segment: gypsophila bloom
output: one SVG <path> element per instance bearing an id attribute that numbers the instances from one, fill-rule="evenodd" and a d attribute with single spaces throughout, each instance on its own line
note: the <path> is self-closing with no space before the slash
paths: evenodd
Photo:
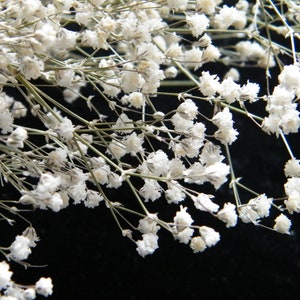
<path id="1" fill-rule="evenodd" d="M 173 9 L 178 10 L 176 9 L 185 10 L 188 3 L 188 0 L 167 0 L 167 3 L 170 8 Z"/>
<path id="2" fill-rule="evenodd" d="M 141 135 L 137 135 L 136 132 L 134 132 L 129 135 L 122 141 L 124 145 L 126 148 L 126 152 L 131 154 L 131 156 L 136 156 L 138 152 L 139 153 L 144 153 L 143 144 L 144 141 L 142 136 Z"/>
<path id="3" fill-rule="evenodd" d="M 23 103 L 19 101 L 14 101 L 12 108 L 12 114 L 13 118 L 18 118 L 25 117 L 27 114 L 27 109 Z"/>
<path id="4" fill-rule="evenodd" d="M 11 112 L 6 108 L 1 108 L 1 105 L 0 107 L 0 125 L 1 133 L 4 134 L 5 134 L 12 131 L 13 129 L 12 125 L 13 123 L 13 117 Z"/>
<path id="5" fill-rule="evenodd" d="M 204 175 L 207 180 L 212 184 L 214 185 L 214 187 L 216 190 L 220 188 L 227 180 L 227 175 L 229 174 L 230 170 L 229 166 L 225 164 L 220 162 L 217 162 L 205 168 Z"/>
<path id="6" fill-rule="evenodd" d="M 63 119 L 55 129 L 55 130 L 63 139 L 67 141 L 72 139 L 73 135 L 73 133 L 75 129 L 73 125 L 71 120 L 66 117 L 63 118 Z"/>
<path id="7" fill-rule="evenodd" d="M 28 137 L 27 130 L 21 127 L 17 127 L 9 136 L 6 142 L 7 146 L 14 148 L 23 148 L 24 146 L 24 142 Z"/>
<path id="8" fill-rule="evenodd" d="M 217 244 L 220 239 L 220 234 L 214 230 L 214 229 L 207 226 L 201 226 L 199 229 L 200 234 L 205 243 L 207 247 L 211 247 Z"/>
<path id="9" fill-rule="evenodd" d="M 217 216 L 217 218 L 226 223 L 226 227 L 232 227 L 236 226 L 238 217 L 236 211 L 236 206 L 233 204 L 229 202 L 227 203 L 225 203 L 222 209 L 218 211 Z"/>
<path id="10" fill-rule="evenodd" d="M 203 52 L 197 47 L 192 47 L 192 49 L 185 51 L 183 55 L 183 58 L 185 66 L 192 69 L 193 67 L 194 71 L 195 71 L 201 67 L 203 63 Z"/>
<path id="11" fill-rule="evenodd" d="M 150 179 L 145 179 L 145 183 L 141 189 L 139 190 L 139 194 L 147 201 L 149 200 L 154 201 L 160 198 L 162 190 L 161 186 L 159 184 L 156 180 Z"/>
<path id="12" fill-rule="evenodd" d="M 130 94 L 129 95 L 127 100 L 129 104 L 129 106 L 132 106 L 138 109 L 143 107 L 141 106 L 143 106 L 145 102 L 143 94 L 139 92 L 134 92 Z"/>
<path id="13" fill-rule="evenodd" d="M 284 186 L 285 192 L 288 197 L 287 200 L 284 201 L 284 203 L 288 211 L 292 214 L 295 212 L 300 212 L 300 178 L 298 177 L 291 177 L 293 178 L 288 178 L 288 179 Z"/>
<path id="14" fill-rule="evenodd" d="M 60 211 L 61 209 L 65 207 L 65 204 L 63 199 L 61 195 L 62 194 L 55 192 L 57 193 L 52 194 L 48 199 L 47 203 L 47 207 L 56 212 Z"/>
<path id="15" fill-rule="evenodd" d="M 37 293 L 38 294 L 46 297 L 52 294 L 53 292 L 53 286 L 51 278 L 47 277 L 49 278 L 42 277 L 37 281 L 35 285 L 35 289 Z"/>
<path id="16" fill-rule="evenodd" d="M 240 93 L 239 100 L 247 100 L 251 102 L 251 103 L 254 102 L 258 101 L 258 93 L 260 89 L 259 85 L 255 83 L 247 82 L 247 84 L 243 85 L 240 89 Z"/>
<path id="17" fill-rule="evenodd" d="M 56 75 L 56 81 L 59 86 L 66 87 L 71 87 L 72 83 L 75 73 L 75 71 L 74 70 L 70 68 L 71 69 L 66 69 L 56 70 L 55 77 Z"/>
<path id="18" fill-rule="evenodd" d="M 23 293 L 23 298 L 24 296 L 25 300 L 31 300 L 36 298 L 36 293 L 34 289 L 35 288 L 27 288 Z"/>
<path id="19" fill-rule="evenodd" d="M 188 207 L 183 207 L 181 204 L 180 209 L 180 211 L 177 211 L 176 215 L 174 218 L 174 223 L 176 226 L 176 230 L 179 231 L 189 226 L 193 223 L 193 220 L 189 213 L 186 212 L 187 208 Z"/>
<path id="20" fill-rule="evenodd" d="M 194 237 L 191 239 L 190 246 L 194 253 L 203 252 L 207 247 L 206 248 L 206 244 L 205 242 L 201 236 L 196 236 L 198 237 Z"/>
<path id="21" fill-rule="evenodd" d="M 174 235 L 175 239 L 177 239 L 182 243 L 183 243 L 187 244 L 190 240 L 194 231 L 193 229 L 189 227 L 193 222 L 193 220 L 189 213 L 186 212 L 187 208 L 187 207 L 180 206 L 180 211 L 177 211 L 177 212 L 173 220 L 175 225 L 174 230 Z"/>
<path id="22" fill-rule="evenodd" d="M 128 117 L 124 112 L 123 114 L 121 114 L 115 123 L 112 127 L 112 129 L 114 129 L 121 134 L 127 132 L 125 133 L 129 133 L 132 131 L 133 127 L 132 122 L 134 121 Z"/>
<path id="23" fill-rule="evenodd" d="M 157 232 L 160 228 L 157 224 L 158 219 L 156 214 L 149 214 L 148 216 L 144 218 L 139 220 L 139 224 L 137 229 L 143 234 L 150 233 L 156 234 Z"/>
<path id="24" fill-rule="evenodd" d="M 118 141 L 114 139 L 114 140 L 111 141 L 108 147 L 107 153 L 111 154 L 112 157 L 116 159 L 119 159 L 126 154 L 126 147 L 123 143 Z"/>
<path id="25" fill-rule="evenodd" d="M 66 149 L 56 148 L 58 149 L 56 149 L 52 151 L 48 154 L 48 162 L 51 166 L 51 164 L 58 166 L 60 166 L 64 164 L 67 158 L 68 153 Z"/>
<path id="26" fill-rule="evenodd" d="M 178 106 L 177 111 L 180 115 L 182 117 L 185 119 L 191 120 L 195 119 L 198 113 L 198 109 L 195 103 L 190 99 L 186 99 L 183 103 Z"/>
<path id="27" fill-rule="evenodd" d="M 21 261 L 27 259 L 29 255 L 31 252 L 30 245 L 30 241 L 28 237 L 18 235 L 17 237 L 16 235 L 15 241 L 11 244 L 10 249 L 10 257 L 16 260 Z"/>
<path id="28" fill-rule="evenodd" d="M 13 272 L 9 271 L 9 266 L 6 261 L 2 261 L 1 263 L 0 261 L 0 291 L 5 288 L 9 286 L 11 283 L 11 279 L 12 273 Z"/>
<path id="29" fill-rule="evenodd" d="M 195 15 L 187 16 L 186 19 L 187 23 L 189 26 L 193 35 L 196 37 L 198 37 L 203 34 L 204 31 L 208 28 L 209 24 L 209 20 L 206 16 L 205 14 L 193 14 Z"/>
<path id="30" fill-rule="evenodd" d="M 257 223 L 260 218 L 259 214 L 255 211 L 251 205 L 243 205 L 245 206 L 240 206 L 238 209 L 239 217 L 244 223 L 248 223 L 253 222 L 251 223 L 257 224 Z"/>
<path id="31" fill-rule="evenodd" d="M 137 246 L 137 250 L 138 254 L 144 257 L 147 255 L 152 254 L 158 247 L 158 237 L 156 234 L 152 233 L 146 233 L 142 235 L 143 239 L 136 242 Z"/>
<path id="32" fill-rule="evenodd" d="M 196 208 L 202 211 L 206 211 L 210 213 L 213 213 L 218 211 L 219 207 L 220 206 L 216 204 L 210 199 L 214 197 L 215 196 L 205 194 L 203 193 L 198 193 L 200 194 L 196 196 L 198 197 L 193 197 L 192 199 Z"/>
<path id="33" fill-rule="evenodd" d="M 231 77 L 234 80 L 232 81 L 238 82 L 240 79 L 240 75 L 239 71 L 235 68 L 230 68 L 228 72 L 225 74 L 224 79 Z"/>
<path id="34" fill-rule="evenodd" d="M 221 53 L 217 47 L 211 44 L 204 49 L 202 55 L 202 59 L 203 63 L 206 63 L 216 61 L 219 57 L 220 59 Z"/>
<path id="35" fill-rule="evenodd" d="M 284 186 L 285 192 L 288 196 L 289 195 L 293 192 L 298 192 L 300 195 L 300 178 L 296 177 L 291 177 L 293 178 L 288 178 L 288 179 Z"/>
<path id="36" fill-rule="evenodd" d="M 170 66 L 172 67 L 169 67 L 164 70 L 164 74 L 166 78 L 174 78 L 178 75 L 178 71 L 177 68 L 173 67 L 175 66 Z"/>
<path id="37" fill-rule="evenodd" d="M 207 141 L 204 145 L 202 149 L 201 153 L 199 156 L 199 160 L 202 164 L 207 166 L 212 165 L 217 162 L 221 162 L 226 158 L 222 155 L 221 148 L 221 147 L 212 143 L 212 142 Z"/>
<path id="38" fill-rule="evenodd" d="M 222 110 L 224 111 L 219 112 L 213 117 L 212 121 L 219 129 L 215 132 L 214 136 L 224 144 L 228 144 L 230 145 L 237 139 L 238 131 L 233 128 L 233 124 L 232 115 L 227 106 Z"/>
<path id="39" fill-rule="evenodd" d="M 226 5 L 224 5 L 219 12 L 215 17 L 215 23 L 216 27 L 222 29 L 226 29 L 232 25 L 233 26 L 237 29 L 241 29 L 245 27 L 247 21 L 245 12 L 238 10 L 234 7 L 229 7 Z"/>
<path id="40" fill-rule="evenodd" d="M 219 94 L 225 99 L 228 104 L 232 103 L 239 99 L 240 95 L 240 86 L 234 82 L 232 77 L 227 77 L 229 78 L 224 79 L 220 85 L 219 84 L 218 90 Z"/>
<path id="41" fill-rule="evenodd" d="M 39 182 L 36 189 L 37 192 L 42 194 L 43 193 L 48 193 L 46 192 L 52 193 L 56 191 L 61 182 L 61 178 L 59 176 L 55 176 L 49 173 L 46 173 L 41 175 Z"/>
<path id="42" fill-rule="evenodd" d="M 33 58 L 27 56 L 23 58 L 21 66 L 21 71 L 24 75 L 26 79 L 36 79 L 40 77 L 42 72 L 44 68 L 44 64 L 42 61 L 35 57 Z"/>
<path id="43" fill-rule="evenodd" d="M 289 91 L 295 91 L 299 98 L 300 95 L 299 93 L 300 79 L 300 70 L 299 65 L 285 65 L 283 69 L 278 78 L 280 85 L 287 89 Z"/>
<path id="44" fill-rule="evenodd" d="M 291 221 L 283 214 L 280 214 L 275 220 L 275 224 L 273 228 L 277 231 L 284 234 L 290 234 Z"/>
<path id="45" fill-rule="evenodd" d="M 175 182 L 170 183 L 172 184 L 168 184 L 168 188 L 165 192 L 165 197 L 168 203 L 173 203 L 177 204 L 185 199 L 186 195 L 183 191 L 183 189 Z"/>
<path id="46" fill-rule="evenodd" d="M 300 160 L 292 159 L 291 159 L 287 161 L 284 168 L 285 176 L 288 177 L 300 177 Z"/>
<path id="47" fill-rule="evenodd" d="M 297 109 L 297 104 L 293 102 L 295 95 L 293 90 L 287 90 L 285 86 L 281 85 L 275 87 L 272 96 L 267 98 L 267 104 L 266 109 L 269 113 L 269 116 L 264 118 L 262 125 L 264 130 L 268 133 L 274 133 L 278 136 L 282 130 L 284 134 L 294 133 L 298 132 L 300 125 L 300 121 L 299 112 Z"/>
<path id="48" fill-rule="evenodd" d="M 196 3 L 196 9 L 197 11 L 201 11 L 203 13 L 212 14 L 215 10 L 218 4 L 219 4 L 223 1 L 219 0 L 197 0 Z"/>
<path id="49" fill-rule="evenodd" d="M 209 97 L 214 96 L 219 89 L 219 84 L 220 86 L 219 79 L 219 78 L 216 74 L 212 75 L 208 72 L 203 71 L 201 74 L 201 76 L 199 79 L 199 88 L 202 94 Z"/>
<path id="50" fill-rule="evenodd" d="M 257 212 L 257 213 L 260 218 L 267 217 L 269 216 L 269 213 L 273 199 L 271 198 L 266 198 L 268 197 L 264 194 L 262 194 L 253 199 L 249 200 L 248 204 L 250 205 L 255 212 Z"/>
<path id="51" fill-rule="evenodd" d="M 298 213 L 300 212 L 300 193 L 296 191 L 293 191 L 288 195 L 288 199 L 284 201 L 285 206 L 289 213 L 292 214 L 295 212 Z"/>
<path id="52" fill-rule="evenodd" d="M 173 125 L 175 130 L 181 132 L 186 131 L 192 128 L 193 126 L 193 121 L 189 119 L 183 118 L 180 113 L 176 113 L 172 116 L 171 121 Z"/>

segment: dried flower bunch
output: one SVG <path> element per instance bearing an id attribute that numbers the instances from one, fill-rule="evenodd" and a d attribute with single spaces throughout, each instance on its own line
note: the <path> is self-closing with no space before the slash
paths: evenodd
<path id="1" fill-rule="evenodd" d="M 163 0 L 151 1 L 59 0 L 5 0 L 0 2 L 0 178 L 2 188 L 12 187 L 20 193 L 19 199 L 0 199 L 1 219 L 11 224 L 19 219 L 24 208 L 59 211 L 71 205 L 80 205 L 90 208 L 102 206 L 110 210 L 123 235 L 134 243 L 139 255 L 144 256 L 151 254 L 159 247 L 159 230 L 167 230 L 178 241 L 187 245 L 197 254 L 219 242 L 220 234 L 213 228 L 201 223 L 201 215 L 206 214 L 228 227 L 235 227 L 238 221 L 265 227 L 286 234 L 290 234 L 291 222 L 287 215 L 300 212 L 300 160 L 296 159 L 285 135 L 298 133 L 300 122 L 297 102 L 300 96 L 300 76 L 299 53 L 296 46 L 299 39 L 300 5 L 296 1 L 280 0 L 234 1 L 230 4 L 220 0 Z M 240 136 L 234 123 L 236 116 L 250 119 L 254 127 L 269 135 L 275 135 L 283 144 L 290 158 L 282 168 L 287 180 L 283 184 L 284 198 L 276 199 L 244 185 L 240 177 L 236 177 L 230 147 Z M 0 250 L 5 259 L 0 264 L 0 299 L 35 299 L 37 293 L 46 297 L 52 294 L 51 278 L 42 278 L 33 286 L 25 286 L 14 283 L 8 262 L 15 261 L 24 264 L 38 240 L 37 232 L 27 219 L 29 226 L 8 245 L 1 245 Z M 124 188 L 132 194 L 130 202 L 110 196 L 112 190 Z M 163 219 L 159 206 L 160 202 L 168 203 L 174 213 L 171 219 Z M 248 80 L 249 71 L 264 73 L 264 84 Z M 221 188 L 232 192 L 225 201 L 213 194 Z M 262 114 L 258 115 L 251 110 L 258 103 L 262 103 Z M 241 190 L 249 192 L 249 198 L 241 197 Z"/>

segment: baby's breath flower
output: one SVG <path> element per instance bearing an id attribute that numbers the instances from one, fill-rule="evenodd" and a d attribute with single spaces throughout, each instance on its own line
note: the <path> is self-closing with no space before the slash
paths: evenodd
<path id="1" fill-rule="evenodd" d="M 201 67 L 203 63 L 203 51 L 201 50 L 197 47 L 192 47 L 192 49 L 188 50 L 183 53 L 183 57 L 184 65 L 188 67 L 189 68 L 194 69 L 194 71 L 195 71 Z"/>
<path id="2" fill-rule="evenodd" d="M 287 161 L 284 168 L 285 176 L 288 177 L 300 177 L 300 160 L 292 159 L 291 159 Z"/>
<path id="3" fill-rule="evenodd" d="M 138 254 L 144 257 L 147 255 L 152 254 L 158 247 L 158 237 L 156 234 L 152 233 L 145 233 L 142 235 L 143 239 L 136 242 Z"/>
<path id="4" fill-rule="evenodd" d="M 17 127 L 9 136 L 6 142 L 7 146 L 15 148 L 23 148 L 24 146 L 24 142 L 28 137 L 27 130 L 21 127 Z"/>
<path id="5" fill-rule="evenodd" d="M 217 218 L 226 223 L 226 227 L 232 227 L 236 226 L 238 216 L 237 215 L 236 210 L 236 206 L 233 204 L 229 202 L 227 203 L 225 203 L 223 208 L 217 212 Z"/>
<path id="6" fill-rule="evenodd" d="M 240 86 L 233 81 L 232 77 L 227 77 L 229 78 L 224 79 L 219 86 L 218 92 L 225 100 L 225 101 L 229 103 L 229 104 L 234 102 L 239 99 L 240 93 Z"/>
<path id="7" fill-rule="evenodd" d="M 215 162 L 217 163 L 212 164 L 205 168 L 204 175 L 206 179 L 207 180 L 214 185 L 214 186 L 216 190 L 220 188 L 222 184 L 224 184 L 227 180 L 227 175 L 229 174 L 230 170 L 229 166 L 224 163 L 219 162 Z"/>
<path id="8" fill-rule="evenodd" d="M 207 247 L 206 248 L 206 244 L 205 242 L 201 236 L 196 236 L 198 237 L 194 237 L 191 239 L 190 246 L 194 253 L 203 252 Z"/>
<path id="9" fill-rule="evenodd" d="M 249 200 L 248 204 L 250 205 L 255 212 L 257 212 L 257 213 L 260 218 L 267 217 L 269 216 L 269 211 L 271 207 L 273 200 L 272 198 L 266 198 L 268 197 L 264 194 L 262 194 L 253 199 Z"/>
<path id="10" fill-rule="evenodd" d="M 231 144 L 236 140 L 238 133 L 233 127 L 233 124 L 232 115 L 227 106 L 223 110 L 223 111 L 219 112 L 213 117 L 212 122 L 219 128 L 215 133 L 215 137 L 219 140 L 224 144 Z"/>
<path id="11" fill-rule="evenodd" d="M 212 75 L 208 72 L 203 71 L 199 79 L 199 87 L 200 91 L 204 96 L 208 96 L 209 97 L 214 96 L 219 89 L 220 89 L 219 86 L 220 85 L 219 80 L 219 78 L 216 74 Z"/>
<path id="12" fill-rule="evenodd" d="M 26 79 L 36 79 L 40 77 L 41 75 L 41 73 L 44 69 L 44 64 L 41 60 L 36 57 L 33 58 L 28 56 L 23 58 L 20 68 L 23 75 L 24 75 Z"/>
<path id="13" fill-rule="evenodd" d="M 84 200 L 84 205 L 89 208 L 93 208 L 99 206 L 99 203 L 103 201 L 104 199 L 102 195 L 99 192 L 91 190 L 88 190 L 87 192 L 87 196 L 85 202 Z"/>
<path id="14" fill-rule="evenodd" d="M 200 194 L 196 196 L 198 197 L 193 197 L 192 199 L 196 208 L 202 211 L 206 211 L 210 213 L 213 213 L 218 211 L 219 207 L 220 206 L 216 204 L 210 199 L 214 198 L 214 196 L 205 194 L 203 193 L 198 193 Z"/>
<path id="15" fill-rule="evenodd" d="M 241 29 L 245 27 L 247 21 L 246 18 L 245 12 L 237 10 L 235 7 L 229 7 L 226 5 L 224 5 L 219 12 L 215 17 L 215 21 L 216 27 L 222 29 L 226 29 L 230 27 L 230 26 L 234 26 L 237 29 Z"/>
<path id="16" fill-rule="evenodd" d="M 166 78 L 173 78 L 177 77 L 178 73 L 177 67 L 176 69 L 174 66 L 171 66 L 164 70 L 164 74 Z"/>
<path id="17" fill-rule="evenodd" d="M 215 10 L 218 4 L 219 4 L 223 1 L 219 0 L 197 0 L 196 3 L 196 9 L 201 12 L 203 13 L 212 14 Z"/>
<path id="18" fill-rule="evenodd" d="M 5 261 L 1 261 L 0 264 L 0 290 L 7 288 L 11 283 L 11 281 L 12 271 L 9 271 L 9 266 L 7 262 Z"/>
<path id="19" fill-rule="evenodd" d="M 165 197 L 168 203 L 173 203 L 177 204 L 185 199 L 186 195 L 182 190 L 182 188 L 178 187 L 175 183 L 173 184 L 168 184 L 168 188 L 165 192 Z"/>
<path id="20" fill-rule="evenodd" d="M 157 181 L 153 179 L 145 179 L 145 182 L 143 186 L 139 191 L 139 194 L 144 198 L 146 202 L 150 200 L 153 201 L 154 201 L 160 198 L 162 192 L 162 188 L 161 187 Z"/>
<path id="21" fill-rule="evenodd" d="M 145 102 L 145 100 L 143 94 L 139 92 L 134 92 L 130 94 L 129 95 L 127 99 L 129 106 L 132 106 L 138 109 L 142 108 Z"/>
<path id="22" fill-rule="evenodd" d="M 300 81 L 300 70 L 299 65 L 286 65 L 278 77 L 280 85 L 287 89 L 289 91 L 299 91 Z"/>
<path id="23" fill-rule="evenodd" d="M 274 230 L 275 230 L 281 233 L 286 234 L 290 234 L 291 221 L 283 214 L 280 214 L 275 220 L 275 225 L 273 226 Z"/>
<path id="24" fill-rule="evenodd" d="M 51 278 L 49 278 L 41 277 L 35 284 L 35 289 L 37 293 L 41 295 L 46 297 L 52 294 L 53 292 L 53 286 Z"/>
<path id="25" fill-rule="evenodd" d="M 174 218 L 174 223 L 176 226 L 176 230 L 179 231 L 183 230 L 185 228 L 190 226 L 193 222 L 193 220 L 189 213 L 185 210 L 187 210 L 187 207 L 183 207 L 181 204 L 180 209 L 180 211 L 177 211 L 176 215 Z"/>
<path id="26" fill-rule="evenodd" d="M 288 199 L 284 201 L 286 208 L 290 214 L 293 214 L 294 212 L 299 213 L 300 211 L 300 193 L 296 192 L 298 191 L 293 191 L 288 195 Z"/>
<path id="27" fill-rule="evenodd" d="M 188 2 L 188 0 L 167 0 L 167 3 L 170 8 L 173 9 L 177 10 L 177 9 L 181 10 L 185 10 L 187 6 Z"/>
<path id="28" fill-rule="evenodd" d="M 27 237 L 21 235 L 17 235 L 19 236 L 16 236 L 15 241 L 11 244 L 10 248 L 10 252 L 9 256 L 13 259 L 19 261 L 26 260 L 31 253 L 30 244 L 30 239 Z"/>
<path id="29" fill-rule="evenodd" d="M 251 205 L 244 205 L 238 208 L 239 216 L 242 221 L 242 222 L 247 223 L 252 223 L 256 224 L 259 219 L 260 218 L 258 213 L 253 208 Z"/>
<path id="30" fill-rule="evenodd" d="M 201 226 L 199 229 L 200 234 L 205 243 L 207 247 L 211 247 L 215 245 L 219 242 L 220 238 L 220 234 L 213 229 L 213 228 L 206 226 Z"/>
<path id="31" fill-rule="evenodd" d="M 195 119 L 198 113 L 198 109 L 195 103 L 190 99 L 186 99 L 183 103 L 178 106 L 177 111 L 180 115 L 182 117 L 185 119 L 191 120 Z"/>
<path id="32" fill-rule="evenodd" d="M 1 105 L 0 107 L 0 125 L 1 133 L 5 134 L 12 131 L 13 129 L 13 122 L 14 120 L 11 112 L 6 108 L 1 108 Z"/>
<path id="33" fill-rule="evenodd" d="M 150 233 L 156 234 L 157 232 L 160 228 L 157 224 L 158 219 L 157 216 L 152 214 L 144 218 L 139 220 L 138 230 L 143 234 Z"/>
<path id="34" fill-rule="evenodd" d="M 206 16 L 205 14 L 194 14 L 190 16 L 187 16 L 186 18 L 187 24 L 188 24 L 191 30 L 192 34 L 196 37 L 197 37 L 203 34 L 204 31 L 208 28 L 209 24 L 209 20 Z"/>

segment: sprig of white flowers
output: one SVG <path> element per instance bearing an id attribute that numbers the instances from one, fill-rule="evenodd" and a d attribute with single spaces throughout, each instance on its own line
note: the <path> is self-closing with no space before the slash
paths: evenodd
<path id="1" fill-rule="evenodd" d="M 123 235 L 133 241 L 139 254 L 143 257 L 153 253 L 159 246 L 158 231 L 162 228 L 168 231 L 181 243 L 188 244 L 194 253 L 201 252 L 219 242 L 220 234 L 210 227 L 198 223 L 198 215 L 192 216 L 189 211 L 194 206 L 200 213 L 206 213 L 233 228 L 239 220 L 272 229 L 281 233 L 290 234 L 291 222 L 286 215 L 300 212 L 300 165 L 284 135 L 298 132 L 300 124 L 298 105 L 300 94 L 300 70 L 296 45 L 299 35 L 295 30 L 300 20 L 300 5 L 295 1 L 257 1 L 253 4 L 242 0 L 231 6 L 220 0 L 208 1 L 198 0 L 194 1 L 162 0 L 152 1 L 56 0 L 51 1 L 33 0 L 6 0 L 0 2 L 0 157 L 0 181 L 2 186 L 11 185 L 21 194 L 18 201 L 0 200 L 1 218 L 11 223 L 9 211 L 20 216 L 23 205 L 57 212 L 73 204 L 82 204 L 90 209 L 102 205 L 110 210 Z M 240 178 L 236 177 L 229 148 L 239 137 L 233 113 L 250 118 L 265 134 L 274 134 L 282 140 L 290 157 L 283 169 L 288 180 L 284 185 L 285 197 L 278 202 L 263 193 L 258 193 L 242 184 Z M 51 278 L 41 278 L 33 287 L 24 287 L 11 280 L 12 273 L 7 262 L 0 262 L 0 299 L 35 299 L 36 293 L 47 296 L 52 294 Z M 0 247 L 1 252 L 7 260 L 24 264 L 38 239 L 31 224 L 22 234 L 17 236 L 8 247 Z M 117 202 L 109 198 L 107 190 L 127 186 L 141 209 L 126 206 L 121 198 Z M 173 220 L 161 220 L 159 211 L 151 211 L 151 201 L 165 201 L 175 208 Z M 243 67 L 251 67 L 254 71 L 261 70 L 266 74 L 266 90 L 258 83 L 250 82 L 243 71 Z M 205 184 L 211 192 L 225 186 L 233 190 L 234 198 L 224 203 L 201 187 Z M 265 112 L 261 117 L 251 112 L 251 105 L 256 102 L 265 102 Z M 271 208 L 278 210 L 273 227 L 262 224 L 263 219 L 269 217 Z M 239 193 L 241 189 L 252 193 L 251 199 L 242 199 Z M 127 214 L 134 214 L 137 219 L 136 224 L 128 221 Z M 88 108 L 88 114 L 80 111 L 81 102 Z M 219 66 L 227 70 L 216 75 Z M 239 83 L 241 77 L 246 79 L 243 83 Z"/>

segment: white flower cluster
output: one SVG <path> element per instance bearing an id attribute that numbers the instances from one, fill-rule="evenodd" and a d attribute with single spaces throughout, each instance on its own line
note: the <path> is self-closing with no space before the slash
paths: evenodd
<path id="1" fill-rule="evenodd" d="M 0 299 L 30 300 L 35 299 L 37 295 L 42 295 L 46 297 L 52 294 L 53 287 L 51 278 L 46 278 L 42 277 L 36 282 L 34 286 L 26 286 L 15 283 L 12 279 L 13 272 L 9 270 L 9 265 L 6 261 L 0 262 Z M 27 227 L 21 235 L 17 235 L 15 239 L 11 245 L 7 248 L 8 254 L 7 252 L 6 257 L 10 259 L 18 262 L 22 264 L 24 260 L 27 259 L 31 252 L 31 248 L 35 247 L 38 240 L 39 240 L 33 227 Z"/>
<path id="2" fill-rule="evenodd" d="M 300 69 L 299 65 L 292 65 L 284 66 L 284 67 L 278 78 L 280 83 L 275 87 L 271 96 L 267 98 L 267 105 L 266 109 L 270 115 L 264 119 L 263 123 L 263 127 L 266 132 L 270 133 L 274 133 L 278 136 L 282 130 L 284 134 L 294 133 L 298 132 L 300 125 L 300 114 L 297 108 L 297 104 L 294 99 L 299 99 L 300 95 Z"/>
<path id="3" fill-rule="evenodd" d="M 300 211 L 300 186 L 299 188 L 300 180 L 300 169 L 299 160 L 294 159 L 290 159 L 286 164 L 284 169 L 286 177 L 288 177 L 288 179 L 284 186 L 286 195 L 287 195 L 287 200 L 283 201 L 289 213 L 293 214 L 294 212 L 299 213 Z"/>
<path id="4" fill-rule="evenodd" d="M 42 277 L 36 282 L 34 286 L 29 287 L 15 283 L 11 278 L 14 272 L 10 271 L 8 263 L 5 260 L 0 263 L 0 293 L 1 299 L 6 300 L 31 300 L 36 299 L 37 296 L 40 295 L 47 297 L 53 293 L 53 286 L 51 278 Z"/>
<path id="5" fill-rule="evenodd" d="M 260 88 L 258 84 L 254 83 L 248 82 L 242 86 L 236 83 L 234 79 L 234 76 L 230 74 L 221 82 L 218 76 L 214 74 L 212 75 L 207 71 L 203 71 L 199 79 L 199 89 L 202 94 L 212 99 L 218 96 L 222 98 L 226 103 L 231 104 L 237 101 L 244 102 L 242 101 L 256 102 L 258 99 L 258 94 Z"/>
<path id="6" fill-rule="evenodd" d="M 284 135 L 298 132 L 300 124 L 298 101 L 300 97 L 300 70 L 295 42 L 298 17 L 293 18 L 288 14 L 296 9 L 292 1 L 282 1 L 287 12 L 275 22 L 272 9 L 261 0 L 255 4 L 242 0 L 231 6 L 221 0 L 122 1 L 82 0 L 52 1 L 30 0 L 15 1 L 5 0 L 0 2 L 0 182 L 15 187 L 21 194 L 18 204 L 58 212 L 72 204 L 93 208 L 102 205 L 111 210 L 123 234 L 135 244 L 138 254 L 144 257 L 153 253 L 159 246 L 159 229 L 166 229 L 179 243 L 188 244 L 195 254 L 219 243 L 220 234 L 211 227 L 197 224 L 199 214 L 207 214 L 228 228 L 236 226 L 238 220 L 260 226 L 263 218 L 271 218 L 271 208 L 279 211 L 271 229 L 284 234 L 290 234 L 291 222 L 286 214 L 300 213 L 300 166 Z M 283 168 L 288 181 L 282 187 L 286 195 L 278 206 L 273 198 L 244 186 L 235 175 L 235 161 L 231 156 L 231 145 L 244 134 L 242 117 L 250 119 L 257 128 L 281 138 L 291 158 Z M 7 262 L 0 263 L 0 285 L 1 299 L 34 299 L 37 294 L 47 296 L 52 294 L 51 278 L 42 278 L 32 287 L 27 289 L 14 283 Z M 24 263 L 38 239 L 31 227 L 18 235 L 9 247 L 0 249 L 8 259 Z M 118 194 L 118 202 L 111 201 L 111 190 L 127 187 L 141 210 L 136 211 Z M 162 221 L 160 211 L 152 212 L 150 201 L 155 201 L 158 208 L 161 200 L 169 204 L 174 217 Z M 266 74 L 267 85 L 250 81 L 251 69 Z M 219 200 L 214 192 L 218 190 L 234 189 L 227 199 Z M 291 45 L 272 40 L 278 34 L 285 34 Z M 16 203 L 7 200 L 3 207 L 19 213 Z M 239 194 L 239 188 L 253 194 L 245 202 Z M 126 214 L 132 214 L 139 219 L 136 223 L 126 220 Z M 272 82 L 277 66 L 280 70 L 277 85 Z M 251 113 L 256 111 L 262 101 L 267 101 L 259 113 Z M 196 208 L 195 216 L 189 213 L 191 207 Z M 270 95 L 269 86 L 275 86 Z M 288 66 L 283 61 L 292 61 Z"/>

